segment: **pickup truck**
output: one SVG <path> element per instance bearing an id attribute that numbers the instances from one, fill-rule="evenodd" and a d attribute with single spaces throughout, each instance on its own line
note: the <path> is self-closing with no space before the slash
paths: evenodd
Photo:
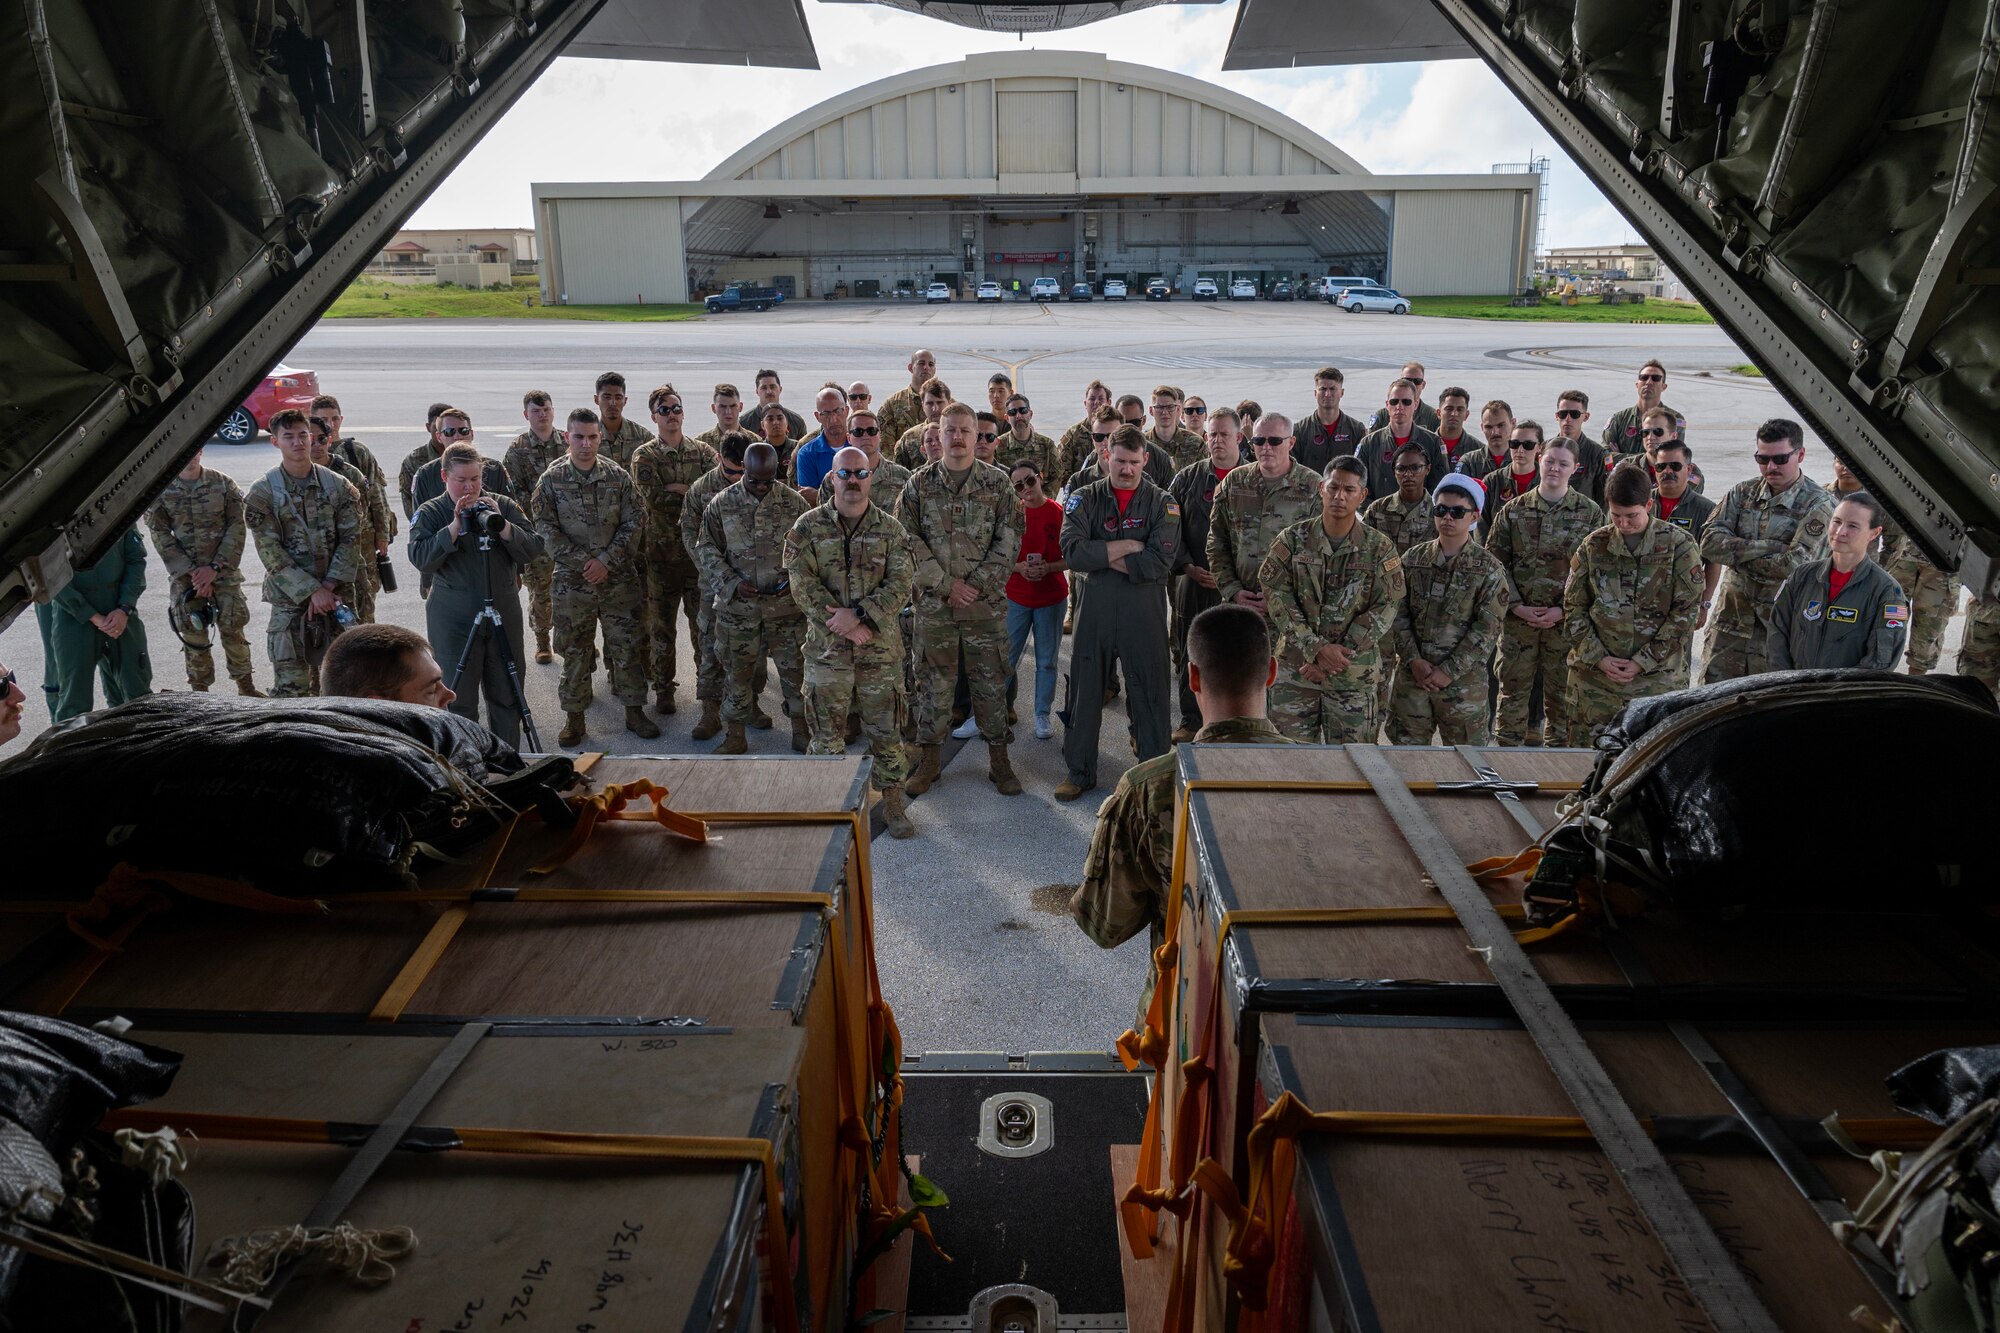
<path id="1" fill-rule="evenodd" d="M 747 309 L 765 312 L 783 300 L 783 294 L 774 288 L 732 282 L 721 292 L 708 296 L 704 303 L 708 312 L 724 312 Z"/>

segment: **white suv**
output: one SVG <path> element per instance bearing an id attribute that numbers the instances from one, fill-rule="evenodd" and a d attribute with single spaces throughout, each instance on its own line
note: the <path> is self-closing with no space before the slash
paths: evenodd
<path id="1" fill-rule="evenodd" d="M 1256 281 L 1248 278 L 1237 278 L 1230 283 L 1229 296 L 1230 301 L 1245 300 L 1255 300 L 1258 294 Z"/>
<path id="2" fill-rule="evenodd" d="M 977 290 L 976 297 L 977 302 L 998 302 L 1003 300 L 1002 288 L 998 282 L 992 281 L 985 281 L 980 284 Z"/>
<path id="3" fill-rule="evenodd" d="M 1034 279 L 1031 289 L 1031 298 L 1037 300 L 1059 300 L 1062 294 L 1059 280 L 1052 277 L 1041 277 Z"/>
<path id="4" fill-rule="evenodd" d="M 927 303 L 948 302 L 952 300 L 951 288 L 947 284 L 940 282 L 934 282 L 927 287 L 926 298 Z"/>

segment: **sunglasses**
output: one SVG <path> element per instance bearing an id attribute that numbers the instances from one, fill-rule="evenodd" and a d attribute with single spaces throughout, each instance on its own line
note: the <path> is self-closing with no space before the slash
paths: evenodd
<path id="1" fill-rule="evenodd" d="M 17 675 L 15 671 L 10 670 L 0 675 L 0 698 L 4 698 L 7 693 L 17 684 Z"/>
<path id="2" fill-rule="evenodd" d="M 1639 382 L 1664 382 L 1664 376 L 1656 373 L 1641 373 L 1637 378 Z"/>
<path id="3" fill-rule="evenodd" d="M 1792 449 L 1780 454 L 1753 453 L 1753 459 L 1758 467 L 1779 467 L 1790 461 L 1797 451 Z"/>
<path id="4" fill-rule="evenodd" d="M 1401 397 L 1397 398 L 1391 398 L 1387 400 L 1388 405 L 1393 406 L 1413 406 L 1416 400 L 1408 397 Z"/>
<path id="5" fill-rule="evenodd" d="M 1688 465 L 1682 462 L 1659 462 L 1654 465 L 1656 471 L 1677 474 L 1686 469 Z"/>
<path id="6" fill-rule="evenodd" d="M 1567 419 L 1580 418 L 1583 414 L 1582 409 L 1560 409 L 1554 414 L 1560 419 Z"/>
<path id="7" fill-rule="evenodd" d="M 1455 520 L 1471 516 L 1477 512 L 1473 507 L 1459 505 L 1434 505 L 1433 513 L 1437 516 Z"/>
<path id="8" fill-rule="evenodd" d="M 1414 384 L 1420 386 L 1424 386 L 1427 382 L 1423 377 L 1405 376 Z"/>
<path id="9" fill-rule="evenodd" d="M 1199 403 L 1190 403 L 1185 405 L 1184 412 L 1195 415 L 1204 415 L 1208 412 L 1205 404 Z"/>
<path id="10" fill-rule="evenodd" d="M 850 428 L 848 432 L 850 436 L 865 438 L 878 437 L 881 433 L 879 426 L 868 428 Z"/>
<path id="11" fill-rule="evenodd" d="M 850 393 L 846 394 L 849 401 L 864 401 L 868 400 L 873 396 L 869 393 Z"/>
<path id="12" fill-rule="evenodd" d="M 1006 415 L 1011 416 L 1024 416 L 1030 414 L 1031 408 L 1026 406 L 1012 407 L 1006 409 Z"/>
<path id="13" fill-rule="evenodd" d="M 872 476 L 873 468 L 838 468 L 833 470 L 833 476 L 843 480 L 864 480 Z"/>
<path id="14" fill-rule="evenodd" d="M 681 415 L 684 411 L 683 405 L 677 404 L 669 404 L 654 408 L 654 415 Z"/>
<path id="15" fill-rule="evenodd" d="M 1516 440 L 1509 443 L 1510 449 L 1525 450 L 1532 450 L 1540 447 L 1541 442 L 1530 440 Z"/>
<path id="16" fill-rule="evenodd" d="M 1034 477 L 1027 477 L 1013 482 L 1014 489 L 1019 492 L 1039 485 L 1039 479 Z"/>
<path id="17" fill-rule="evenodd" d="M 1096 443 L 1101 443 L 1110 439 L 1112 433 L 1108 432 L 1104 433 L 1091 432 L 1091 440 Z"/>
<path id="18" fill-rule="evenodd" d="M 738 480 L 742 478 L 745 470 L 741 467 L 732 467 L 726 464 L 721 464 L 721 470 L 724 476 L 732 480 Z"/>
<path id="19" fill-rule="evenodd" d="M 1288 441 L 1289 436 L 1261 435 L 1252 438 L 1251 442 L 1253 446 L 1279 447 Z"/>
<path id="20" fill-rule="evenodd" d="M 992 442 L 997 440 L 997 433 L 991 432 L 977 432 L 975 440 Z"/>
<path id="21" fill-rule="evenodd" d="M 1669 433 L 1666 428 L 1653 427 L 1644 429 L 1643 435 L 1648 438 L 1665 438 Z"/>
<path id="22" fill-rule="evenodd" d="M 452 426 L 442 428 L 437 432 L 441 438 L 454 438 L 462 436 L 468 436 L 472 434 L 472 427 L 462 427 Z"/>

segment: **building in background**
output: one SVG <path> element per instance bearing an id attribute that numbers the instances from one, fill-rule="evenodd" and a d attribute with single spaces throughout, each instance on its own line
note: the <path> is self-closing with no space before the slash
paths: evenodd
<path id="1" fill-rule="evenodd" d="M 698 181 L 535 184 L 534 204 L 544 300 L 580 304 L 687 300 L 735 280 L 775 286 L 791 297 L 919 295 L 934 280 L 967 295 L 982 280 L 1025 291 L 1037 276 L 1070 283 L 1122 278 L 1135 290 L 1160 275 L 1185 296 L 1198 277 L 1306 280 L 1331 273 L 1374 277 L 1408 294 L 1514 294 L 1529 276 L 1541 181 L 1537 174 L 1376 175 L 1308 128 L 1255 101 L 1203 81 L 1088 53 L 1023 50 L 987 54 L 892 76 L 820 103 L 756 139 Z"/>
<path id="2" fill-rule="evenodd" d="M 504 286 L 520 276 L 532 276 L 537 270 L 537 238 L 534 230 L 523 228 L 488 229 L 408 229 L 397 232 L 364 271 L 364 276 L 411 283 L 449 283 L 471 287 Z"/>
<path id="3" fill-rule="evenodd" d="M 1660 276 L 1661 264 L 1651 247 L 1643 244 L 1625 244 L 1550 248 L 1542 266 L 1549 272 L 1565 272 L 1580 279 L 1587 277 L 1647 283 L 1655 282 Z"/>

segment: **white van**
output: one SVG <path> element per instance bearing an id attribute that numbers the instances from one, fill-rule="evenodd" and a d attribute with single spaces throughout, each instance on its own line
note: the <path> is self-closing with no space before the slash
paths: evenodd
<path id="1" fill-rule="evenodd" d="M 1345 275 L 1333 274 L 1322 279 L 1321 295 L 1323 300 L 1332 304 L 1340 291 L 1350 287 L 1368 288 L 1372 289 L 1381 288 L 1382 284 L 1373 278 L 1357 275 Z"/>

